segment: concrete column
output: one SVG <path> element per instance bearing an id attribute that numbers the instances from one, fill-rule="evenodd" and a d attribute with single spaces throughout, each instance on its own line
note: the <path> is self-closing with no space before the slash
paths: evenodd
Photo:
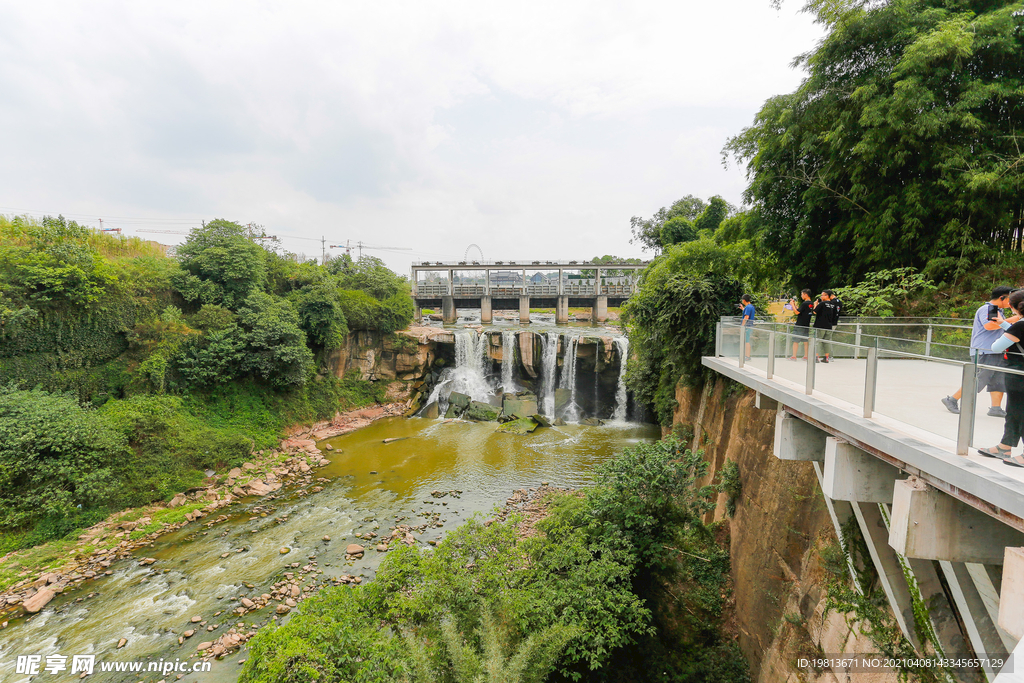
<path id="1" fill-rule="evenodd" d="M 557 293 L 560 297 L 563 293 L 563 270 L 560 268 L 558 271 L 558 280 Z"/>
<path id="2" fill-rule="evenodd" d="M 595 296 L 599 296 L 602 294 L 601 287 L 601 269 L 596 267 L 595 272 L 595 291 L 594 289 Z"/>
<path id="3" fill-rule="evenodd" d="M 1004 560 L 1004 549 L 1008 546 L 1024 546 L 1024 534 L 1000 522 L 980 511 L 916 479 L 908 479 L 895 482 L 889 543 L 896 551 L 908 558 L 989 564 L 1001 564 Z"/>
<path id="4" fill-rule="evenodd" d="M 421 322 L 423 317 L 422 311 L 422 307 L 416 303 L 414 310 L 414 322 Z"/>
<path id="5" fill-rule="evenodd" d="M 526 324 L 530 323 L 530 297 L 524 294 L 519 297 L 519 322 L 522 324 Z"/>
<path id="6" fill-rule="evenodd" d="M 766 396 L 759 392 L 755 392 L 755 407 L 759 409 L 778 411 L 779 405 L 776 400 Z"/>
<path id="7" fill-rule="evenodd" d="M 1005 657 L 1011 648 L 1005 646 L 998 628 L 991 618 L 967 568 L 966 563 L 939 562 L 950 595 L 954 602 L 973 650 L 980 657 Z M 999 669 L 990 667 L 983 667 L 992 679 Z"/>
<path id="8" fill-rule="evenodd" d="M 490 294 L 490 269 L 485 269 L 485 294 L 489 296 Z"/>
<path id="9" fill-rule="evenodd" d="M 833 499 L 854 502 L 891 504 L 893 496 L 893 489 L 896 481 L 901 475 L 897 468 L 848 443 L 829 436 L 826 440 L 824 473 L 822 485 L 823 493 Z"/>
<path id="10" fill-rule="evenodd" d="M 450 269 L 448 272 L 449 288 L 448 294 L 453 297 L 454 291 L 454 271 Z"/>
<path id="11" fill-rule="evenodd" d="M 566 295 L 560 295 L 557 297 L 556 308 L 556 324 L 567 324 L 569 315 L 569 297 Z"/>
<path id="12" fill-rule="evenodd" d="M 457 320 L 457 312 L 453 296 L 450 295 L 442 297 L 442 318 L 444 323 L 449 324 L 454 324 Z"/>
<path id="13" fill-rule="evenodd" d="M 1016 639 L 1024 639 L 1024 547 L 1006 547 L 1005 551 L 999 604 L 998 621 L 999 626 Z M 1024 673 L 1024 665 L 1020 670 Z M 1024 664 L 1024 658 L 1019 664 Z"/>
<path id="14" fill-rule="evenodd" d="M 492 321 L 492 301 L 489 295 L 481 296 L 481 324 L 490 324 Z"/>
<path id="15" fill-rule="evenodd" d="M 602 323 L 607 320 L 607 303 L 608 297 L 604 295 L 598 295 L 600 296 L 595 296 L 592 308 L 592 320 L 595 322 Z"/>
<path id="16" fill-rule="evenodd" d="M 780 411 L 777 416 L 775 427 L 774 455 L 781 460 L 814 461 L 824 461 L 827 434 L 823 431 L 785 411 Z"/>

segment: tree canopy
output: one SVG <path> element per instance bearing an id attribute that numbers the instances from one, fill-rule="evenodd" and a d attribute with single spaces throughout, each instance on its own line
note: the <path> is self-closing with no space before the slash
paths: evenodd
<path id="1" fill-rule="evenodd" d="M 735 208 L 730 205 L 720 196 L 714 196 L 707 202 L 693 195 L 687 195 L 667 208 L 662 206 L 651 218 L 645 219 L 638 216 L 631 217 L 631 243 L 638 244 L 645 250 L 659 251 L 670 245 L 695 240 L 701 232 L 711 235 L 726 217 L 735 212 Z"/>
<path id="2" fill-rule="evenodd" d="M 834 286 L 855 281 L 871 270 L 915 266 L 939 281 L 1002 249 L 1021 249 L 1024 238 L 1024 158 L 1021 148 L 1024 119 L 1024 3 L 987 0 L 893 0 L 884 4 L 846 1 L 812 2 L 806 8 L 832 29 L 818 49 L 798 59 L 809 74 L 796 92 L 768 99 L 751 126 L 727 143 L 724 152 L 746 163 L 750 184 L 744 196 L 756 211 L 765 246 L 776 253 L 781 264 L 797 281 L 813 286 Z"/>

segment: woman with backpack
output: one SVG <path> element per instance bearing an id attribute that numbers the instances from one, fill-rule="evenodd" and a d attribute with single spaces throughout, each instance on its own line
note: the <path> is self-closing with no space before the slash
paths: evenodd
<path id="1" fill-rule="evenodd" d="M 1004 421 L 1004 432 L 1000 443 L 993 447 L 978 450 L 981 455 L 1003 459 L 1004 464 L 1017 467 L 1024 467 L 1024 456 L 1011 456 L 1012 448 L 1016 447 L 1024 435 L 1024 375 L 1005 373 L 1005 392 L 1007 397 L 1006 414 Z M 1019 371 L 1024 371 L 1024 319 L 1012 324 L 1004 321 L 1000 324 L 1004 331 L 1002 335 L 992 343 L 992 352 L 1004 353 L 1005 367 Z M 1016 314 L 1024 314 L 1024 290 L 1016 290 L 1009 295 L 1009 305 Z"/>

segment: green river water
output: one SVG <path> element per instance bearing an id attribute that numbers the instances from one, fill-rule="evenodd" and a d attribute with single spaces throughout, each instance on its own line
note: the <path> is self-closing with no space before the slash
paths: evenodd
<path id="1" fill-rule="evenodd" d="M 313 555 L 323 577 L 351 574 L 370 580 L 384 555 L 373 550 L 375 543 L 356 538 L 354 533 L 387 533 L 396 523 L 418 525 L 429 519 L 422 514 L 440 513 L 441 528 L 430 528 L 415 538 L 421 547 L 476 513 L 485 514 L 505 501 L 515 489 L 535 487 L 544 482 L 564 488 L 590 484 L 594 467 L 622 448 L 660 435 L 657 426 L 613 423 L 600 427 L 571 425 L 535 431 L 527 437 L 496 433 L 494 423 L 389 418 L 347 435 L 328 440 L 335 450 L 323 452 L 332 462 L 315 474 L 330 480 L 319 493 L 299 497 L 292 488 L 278 491 L 276 499 L 249 498 L 166 536 L 135 554 L 159 560 L 148 568 L 128 559 L 111 566 L 114 575 L 83 583 L 79 589 L 59 595 L 37 616 L 12 622 L 0 635 L 0 681 L 72 681 L 80 677 L 69 673 L 73 655 L 96 655 L 96 671 L 87 681 L 176 681 L 176 673 L 100 673 L 101 663 L 188 660 L 201 640 L 214 640 L 239 622 L 260 624 L 270 618 L 270 608 L 238 618 L 231 614 L 241 597 L 267 593 L 294 561 L 305 565 Z M 214 662 L 210 673 L 187 673 L 180 681 L 236 681 L 248 652 L 244 649 Z M 15 673 L 18 655 L 41 655 L 40 673 L 34 677 Z M 177 640 L 196 614 L 217 627 L 209 633 L 204 627 L 180 646 Z M 368 548 L 362 560 L 345 562 L 345 547 L 354 541 Z M 66 655 L 66 671 L 46 673 L 47 656 Z M 207 530 L 202 524 L 223 513 L 231 518 Z M 457 497 L 431 498 L 433 490 L 463 492 Z M 386 445 L 382 439 L 408 437 Z M 122 649 L 116 647 L 121 637 L 128 641 Z M 292 550 L 281 556 L 282 546 Z"/>

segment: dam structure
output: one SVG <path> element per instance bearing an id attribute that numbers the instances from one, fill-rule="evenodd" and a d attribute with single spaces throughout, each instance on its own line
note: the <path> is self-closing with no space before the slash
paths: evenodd
<path id="1" fill-rule="evenodd" d="M 978 392 L 978 367 L 963 344 L 963 321 L 848 319 L 828 338 L 802 337 L 789 324 L 765 323 L 743 328 L 735 318 L 724 318 L 717 324 L 714 355 L 702 357 L 702 365 L 755 391 L 755 406 L 775 413 L 774 456 L 780 460 L 812 462 L 827 507 L 853 576 L 870 578 L 882 590 L 902 632 L 920 654 L 962 659 L 947 670 L 946 680 L 1007 683 L 1024 679 L 1024 469 L 978 454 L 978 449 L 999 443 L 1004 419 L 988 414 L 989 396 Z M 940 401 L 961 388 L 960 414 L 951 413 Z M 814 362 L 828 351 L 832 362 Z M 941 332 L 949 343 L 935 341 Z"/>
<path id="2" fill-rule="evenodd" d="M 415 301 L 417 321 L 422 318 L 422 308 L 441 309 L 444 324 L 456 323 L 458 308 L 479 309 L 482 324 L 491 324 L 493 310 L 519 310 L 519 323 L 530 323 L 530 308 L 555 308 L 557 324 L 569 323 L 569 307 L 588 307 L 592 309 L 591 319 L 598 323 L 606 322 L 608 306 L 619 306 L 634 294 L 638 275 L 649 263 L 588 263 L 584 261 L 476 261 L 413 263 L 411 270 L 412 295 Z"/>

